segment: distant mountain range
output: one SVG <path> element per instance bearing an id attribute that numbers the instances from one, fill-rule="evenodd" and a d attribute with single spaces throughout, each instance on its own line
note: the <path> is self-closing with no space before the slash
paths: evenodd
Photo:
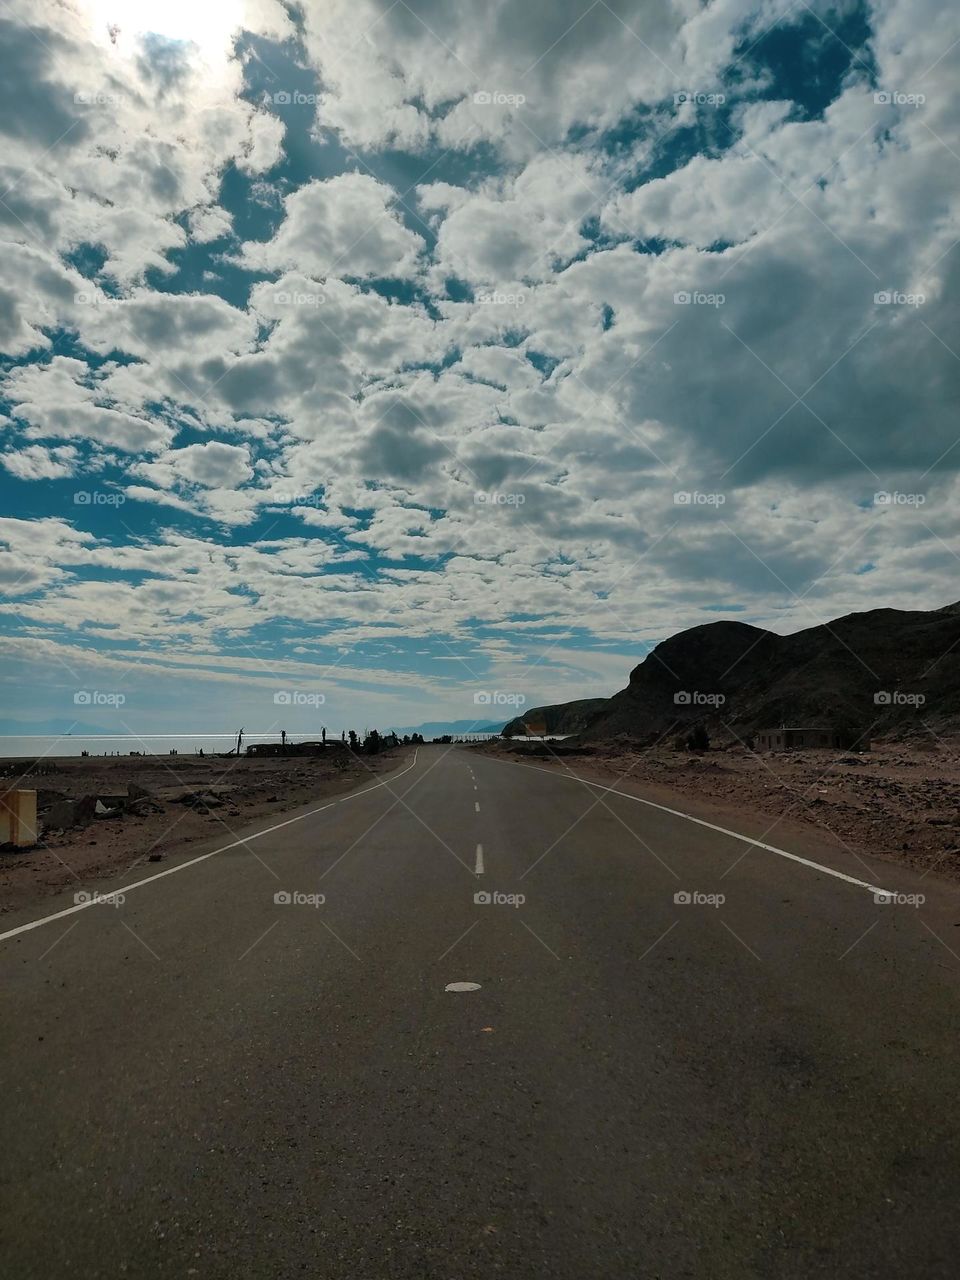
<path id="1" fill-rule="evenodd" d="M 644 741 L 687 730 L 697 722 L 731 738 L 784 724 L 795 727 L 833 726 L 866 737 L 915 732 L 954 733 L 960 731 L 960 603 L 931 611 L 875 610 L 853 614 L 786 636 L 735 621 L 718 621 L 683 631 L 658 644 L 631 673 L 626 687 L 589 712 L 589 703 L 575 702 L 531 709 L 506 726 L 508 732 L 545 722 L 548 731 L 563 732 L 558 726 L 583 721 L 575 731 L 584 742 L 624 735 Z"/>
<path id="2" fill-rule="evenodd" d="M 491 723 L 474 720 L 459 720 L 451 722 L 427 722 L 414 726 L 399 727 L 394 730 L 400 735 L 418 733 L 427 738 L 443 736 L 448 734 L 453 736 L 470 733 L 500 733 L 505 722 L 501 720 Z"/>

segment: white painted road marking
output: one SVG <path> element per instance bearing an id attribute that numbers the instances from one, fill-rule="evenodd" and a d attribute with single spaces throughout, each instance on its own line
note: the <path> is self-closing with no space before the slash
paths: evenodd
<path id="1" fill-rule="evenodd" d="M 484 866 L 483 849 L 482 844 L 478 843 L 476 849 L 475 873 L 477 876 L 484 874 Z"/>
<path id="2" fill-rule="evenodd" d="M 93 906 L 109 902 L 113 898 L 201 863 L 221 853 L 233 849 L 322 812 L 339 804 L 372 792 L 400 778 L 416 766 L 419 748 L 415 748 L 414 762 L 401 772 L 359 792 L 344 796 L 305 813 L 281 822 L 202 855 L 123 887 L 22 925 L 0 934 L 0 942 L 14 937 L 56 920 L 66 917 Z"/>
<path id="3" fill-rule="evenodd" d="M 471 992 L 481 989 L 481 984 L 473 982 L 452 982 L 445 986 L 445 992 Z"/>
<path id="4" fill-rule="evenodd" d="M 480 806 L 478 801 L 475 801 L 475 810 L 478 814 L 480 811 Z"/>
<path id="5" fill-rule="evenodd" d="M 875 894 L 887 894 L 891 892 L 819 863 L 745 835 L 671 808 L 568 773 L 558 773 L 554 770 L 522 763 L 518 761 L 499 761 L 494 759 L 493 763 L 502 763 L 546 773 L 556 778 L 565 778 L 610 793 L 627 800 L 633 801 L 672 815 L 746 843 L 870 891 Z"/>

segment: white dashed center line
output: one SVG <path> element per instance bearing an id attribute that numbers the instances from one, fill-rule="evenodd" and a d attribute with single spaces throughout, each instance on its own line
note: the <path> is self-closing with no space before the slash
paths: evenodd
<path id="1" fill-rule="evenodd" d="M 483 849 L 482 844 L 477 843 L 476 850 L 475 873 L 477 876 L 484 874 L 484 866 Z"/>

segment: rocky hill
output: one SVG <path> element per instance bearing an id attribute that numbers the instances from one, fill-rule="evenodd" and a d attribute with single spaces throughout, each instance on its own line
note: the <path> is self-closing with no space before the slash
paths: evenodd
<path id="1" fill-rule="evenodd" d="M 745 736 L 758 729 L 782 725 L 826 725 L 873 737 L 894 733 L 955 733 L 960 731 L 960 604 L 928 612 L 881 609 L 853 614 L 785 636 L 735 621 L 719 621 L 683 631 L 662 642 L 631 672 L 628 686 L 603 703 L 579 732 L 584 741 L 608 739 L 623 734 L 646 741 L 703 722 L 712 733 Z M 583 703 L 572 703 L 548 709 L 555 724 Z"/>
<path id="2" fill-rule="evenodd" d="M 521 735 L 526 732 L 524 725 L 529 725 L 538 732 L 542 731 L 548 734 L 575 734 L 586 728 L 595 716 L 608 706 L 610 699 L 596 698 L 579 700 L 563 704 L 528 709 L 506 725 L 502 732 L 504 736 Z"/>

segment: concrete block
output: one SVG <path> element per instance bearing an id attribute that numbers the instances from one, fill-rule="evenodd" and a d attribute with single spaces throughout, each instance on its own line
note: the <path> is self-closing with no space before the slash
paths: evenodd
<path id="1" fill-rule="evenodd" d="M 0 792 L 0 844 L 11 844 L 17 847 L 32 847 L 37 841 L 37 794 L 35 790 L 16 789 Z"/>

